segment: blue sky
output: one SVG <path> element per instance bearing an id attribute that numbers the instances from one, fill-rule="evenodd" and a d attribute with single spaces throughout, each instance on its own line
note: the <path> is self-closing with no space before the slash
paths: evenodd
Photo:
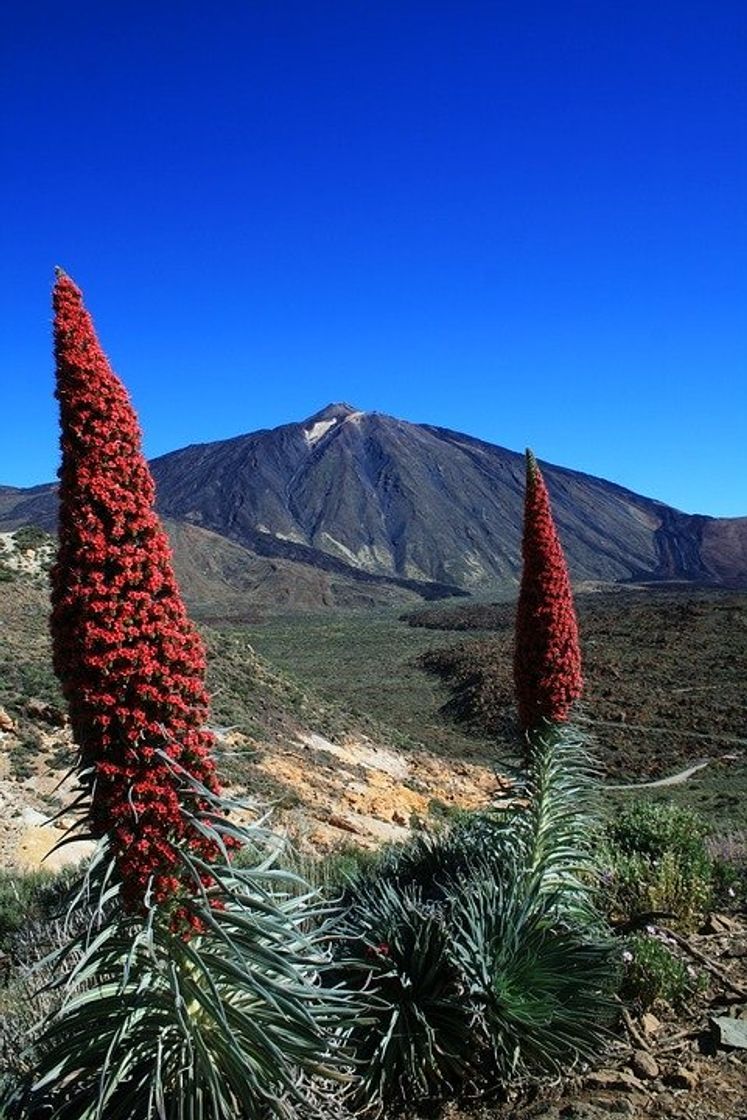
<path id="1" fill-rule="evenodd" d="M 449 427 L 607 478 L 691 512 L 747 515 L 747 222 L 747 4 L 734 2 L 545 2 L 245 0 L 58 4 L 5 4 L 0 15 L 0 212 L 3 216 L 0 286 L 2 412 L 0 483 L 26 485 L 53 478 L 57 464 L 57 425 L 52 390 L 49 293 L 54 263 L 62 264 L 83 289 L 104 345 L 139 410 L 149 455 L 306 417 L 332 400 Z"/>

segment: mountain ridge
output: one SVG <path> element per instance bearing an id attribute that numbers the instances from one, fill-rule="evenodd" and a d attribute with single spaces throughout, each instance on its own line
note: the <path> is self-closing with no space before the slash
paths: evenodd
<path id="1" fill-rule="evenodd" d="M 357 582 L 382 582 L 425 597 L 514 588 L 519 577 L 525 459 L 522 454 L 454 430 L 359 410 L 346 402 L 335 402 L 304 419 L 222 440 L 189 445 L 151 460 L 160 514 L 176 524 L 194 525 L 222 537 L 259 557 L 303 565 Z M 682 512 L 607 480 L 540 460 L 573 579 L 615 583 L 670 580 L 729 586 L 747 586 L 747 518 L 718 518 Z M 0 487 L 0 528 L 29 521 L 51 529 L 55 516 L 54 486 L 27 489 Z"/>

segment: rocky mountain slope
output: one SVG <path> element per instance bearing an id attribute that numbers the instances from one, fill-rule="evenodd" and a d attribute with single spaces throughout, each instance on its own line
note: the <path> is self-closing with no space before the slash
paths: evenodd
<path id="1" fill-rule="evenodd" d="M 237 620 L 251 621 L 264 606 L 295 610 L 324 607 L 354 608 L 411 604 L 467 593 L 458 588 L 367 572 L 329 558 L 323 565 L 273 555 L 270 550 L 260 553 L 216 532 L 190 522 L 163 517 L 171 544 L 178 581 L 194 617 L 217 621 Z M 53 487 L 42 488 L 30 499 L 23 498 L 24 491 L 0 488 L 0 542 L 0 576 L 40 562 L 24 546 L 23 535 L 18 549 L 4 553 L 4 542 L 21 532 L 33 545 L 35 533 L 43 526 L 44 558 L 47 568 L 51 565 L 55 551 L 56 493 Z"/>
<path id="2" fill-rule="evenodd" d="M 292 571 L 302 584 L 310 581 L 309 569 L 326 574 L 345 599 L 352 581 L 362 599 L 392 598 L 392 594 L 441 596 L 456 588 L 470 591 L 514 587 L 519 573 L 524 471 L 522 455 L 457 432 L 357 410 L 346 404 L 334 404 L 302 422 L 178 450 L 153 461 L 160 513 L 178 524 L 195 526 L 226 538 L 256 557 L 305 566 Z M 679 580 L 736 586 L 747 585 L 747 518 L 723 519 L 687 514 L 593 476 L 543 463 L 557 521 L 574 579 L 607 581 Z M 48 527 L 55 520 L 52 487 L 27 490 L 0 489 L 0 528 L 30 522 Z M 196 547 L 197 536 L 178 533 L 177 550 Z"/>
<path id="3" fill-rule="evenodd" d="M 514 584 L 518 575 L 524 478 L 523 456 L 457 432 L 410 423 L 340 404 L 329 406 L 306 421 L 221 442 L 183 449 L 153 461 L 161 510 L 169 516 L 206 526 L 260 551 L 323 565 L 331 557 L 372 573 L 452 584 L 469 589 Z M 576 580 L 685 579 L 720 582 L 747 579 L 747 519 L 724 520 L 686 515 L 611 483 L 569 470 L 543 464 L 568 559 Z"/>

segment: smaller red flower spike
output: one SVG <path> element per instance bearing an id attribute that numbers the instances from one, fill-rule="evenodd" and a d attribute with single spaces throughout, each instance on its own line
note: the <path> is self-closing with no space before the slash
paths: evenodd
<path id="1" fill-rule="evenodd" d="M 526 458 L 527 467 L 523 541 L 522 546 L 523 568 L 516 620 L 514 670 L 516 698 L 520 723 L 524 730 L 532 730 L 545 721 L 556 723 L 567 721 L 571 706 L 581 695 L 583 684 L 577 623 L 567 566 L 553 520 L 547 488 L 533 453 L 527 449 Z"/>
<path id="2" fill-rule="evenodd" d="M 216 793 L 219 786 L 211 753 L 213 738 L 204 728 L 209 703 L 204 683 L 205 659 L 201 640 L 188 618 L 174 577 L 168 540 L 154 511 L 155 486 L 141 449 L 140 427 L 125 389 L 108 364 L 77 286 L 58 268 L 54 292 L 57 397 L 60 403 L 62 460 L 60 471 L 59 551 L 52 573 L 52 630 L 54 666 L 68 704 L 79 755 L 80 776 L 90 793 L 89 823 L 94 836 L 109 835 L 127 908 L 138 911 L 149 898 L 174 910 L 177 922 L 190 898 L 201 889 L 187 874 L 177 851 L 191 851 L 208 860 L 217 853 L 189 819 L 207 806 L 178 773 L 179 767 Z M 175 762 L 168 766 L 159 752 Z"/>

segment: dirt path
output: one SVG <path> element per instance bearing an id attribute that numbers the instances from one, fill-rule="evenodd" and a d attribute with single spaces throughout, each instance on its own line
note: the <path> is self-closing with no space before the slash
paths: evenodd
<path id="1" fill-rule="evenodd" d="M 661 788 L 681 784 L 688 780 L 693 774 L 707 766 L 713 760 L 705 759 L 672 775 L 656 780 L 639 783 L 619 784 L 605 787 L 611 790 L 621 790 L 644 789 Z"/>

